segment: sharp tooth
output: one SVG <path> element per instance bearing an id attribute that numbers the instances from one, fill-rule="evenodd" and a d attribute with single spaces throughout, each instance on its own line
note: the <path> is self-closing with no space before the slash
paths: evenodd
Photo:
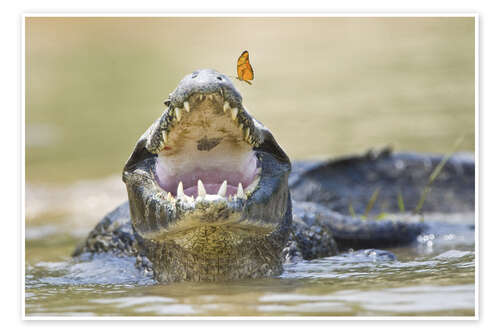
<path id="1" fill-rule="evenodd" d="M 202 101 L 203 97 L 203 95 L 198 95 L 199 102 L 200 101 Z"/>
<path id="2" fill-rule="evenodd" d="M 222 197 L 225 197 L 227 188 L 227 180 L 225 180 L 220 187 L 217 194 Z"/>
<path id="3" fill-rule="evenodd" d="M 178 185 L 177 192 L 177 198 L 182 198 L 184 196 L 183 187 L 182 181 L 180 181 Z"/>
<path id="4" fill-rule="evenodd" d="M 190 112 L 190 106 L 188 101 L 185 101 L 184 103 L 184 107 L 187 112 Z"/>
<path id="5" fill-rule="evenodd" d="M 171 201 L 173 198 L 172 194 L 169 192 L 168 191 L 166 198 L 168 201 Z"/>
<path id="6" fill-rule="evenodd" d="M 243 188 L 241 183 L 238 184 L 237 194 L 237 198 L 246 199 L 246 195 L 244 193 Z"/>
<path id="7" fill-rule="evenodd" d="M 213 96 L 214 98 L 213 94 L 209 94 L 208 97 L 209 100 L 213 100 Z"/>
<path id="8" fill-rule="evenodd" d="M 162 130 L 162 135 L 165 146 L 167 143 L 167 134 L 165 130 L 163 132 Z"/>
<path id="9" fill-rule="evenodd" d="M 180 109 L 176 107 L 175 110 L 175 114 L 177 121 L 180 121 L 182 116 L 182 112 L 181 109 Z"/>
<path id="10" fill-rule="evenodd" d="M 258 176 L 256 177 L 255 178 L 252 183 L 245 188 L 245 192 L 252 192 L 256 187 L 260 179 L 260 177 Z"/>
<path id="11" fill-rule="evenodd" d="M 237 109 L 239 108 L 232 108 L 231 111 L 231 116 L 233 120 L 236 120 L 237 115 L 239 110 Z"/>
<path id="12" fill-rule="evenodd" d="M 224 112 L 228 112 L 232 110 L 231 109 L 230 104 L 226 101 L 225 100 L 223 108 Z"/>
<path id="13" fill-rule="evenodd" d="M 248 140 L 249 138 L 250 130 L 248 127 L 245 132 L 245 139 Z"/>
<path id="14" fill-rule="evenodd" d="M 198 180 L 198 197 L 204 197 L 206 195 L 206 191 L 201 180 Z"/>

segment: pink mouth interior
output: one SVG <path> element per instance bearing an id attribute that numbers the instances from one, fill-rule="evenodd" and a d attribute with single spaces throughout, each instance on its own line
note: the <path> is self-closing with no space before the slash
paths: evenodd
<path id="1" fill-rule="evenodd" d="M 191 163 L 186 163 L 184 170 L 172 170 L 159 159 L 156 166 L 156 173 L 158 182 L 161 188 L 171 193 L 176 196 L 179 182 L 182 181 L 183 185 L 183 190 L 185 195 L 198 197 L 198 180 L 202 181 L 207 194 L 217 194 L 223 182 L 227 180 L 227 186 L 226 197 L 237 193 L 238 184 L 241 183 L 244 189 L 251 184 L 257 175 L 257 160 L 253 152 L 251 156 L 245 163 L 237 165 L 229 165 L 225 168 L 209 166 L 210 161 L 206 161 L 206 168 L 201 161 L 199 166 Z"/>

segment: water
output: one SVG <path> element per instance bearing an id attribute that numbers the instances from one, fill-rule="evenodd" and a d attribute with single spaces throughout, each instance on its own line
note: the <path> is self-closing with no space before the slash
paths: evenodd
<path id="1" fill-rule="evenodd" d="M 397 261 L 379 260 L 349 252 L 332 257 L 286 264 L 284 273 L 279 277 L 221 283 L 179 283 L 163 286 L 134 268 L 135 258 L 119 258 L 104 253 L 92 258 L 72 259 L 69 254 L 90 229 L 87 225 L 78 227 L 74 213 L 85 219 L 78 207 L 71 206 L 62 217 L 36 218 L 51 215 L 44 211 L 30 212 L 34 222 L 27 226 L 25 296 L 27 316 L 354 316 L 474 316 L 475 292 L 475 264 L 473 215 L 449 216 L 449 224 L 438 224 L 410 247 L 388 249 L 398 256 Z M 85 194 L 86 185 L 73 187 L 76 196 Z M 39 198 L 32 191 L 28 191 L 35 203 Z M 53 188 L 46 190 L 57 198 L 57 191 Z M 54 197 L 45 195 L 47 201 Z"/>
<path id="2" fill-rule="evenodd" d="M 280 277 L 227 283 L 178 283 L 170 285 L 158 285 L 150 278 L 139 273 L 134 267 L 134 259 L 118 260 L 107 255 L 102 255 L 90 262 L 81 263 L 61 262 L 52 263 L 44 262 L 27 268 L 26 285 L 26 314 L 30 316 L 92 316 L 96 315 L 113 316 L 263 316 L 283 315 L 288 316 L 341 316 L 364 315 L 373 316 L 412 315 L 446 315 L 450 316 L 474 315 L 474 253 L 470 251 L 460 251 L 450 250 L 435 256 L 403 257 L 397 262 L 357 262 L 345 258 L 333 257 L 287 265 Z"/>

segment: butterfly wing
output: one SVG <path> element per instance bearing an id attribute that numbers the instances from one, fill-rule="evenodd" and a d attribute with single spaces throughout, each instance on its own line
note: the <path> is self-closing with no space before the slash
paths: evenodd
<path id="1" fill-rule="evenodd" d="M 249 59 L 249 55 L 248 51 L 244 51 L 240 56 L 238 59 L 237 66 L 237 70 L 238 78 L 241 80 L 245 81 L 250 84 L 249 80 L 253 80 L 254 78 L 254 74 L 252 66 L 250 64 Z"/>

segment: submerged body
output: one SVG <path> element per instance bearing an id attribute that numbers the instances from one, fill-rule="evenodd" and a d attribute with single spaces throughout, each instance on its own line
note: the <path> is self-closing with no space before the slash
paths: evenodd
<path id="1" fill-rule="evenodd" d="M 213 70 L 200 70 L 186 76 L 166 102 L 167 109 L 139 140 L 124 169 L 123 177 L 130 200 L 106 216 L 90 234 L 86 241 L 75 253 L 112 251 L 117 254 L 137 256 L 138 267 L 153 271 L 156 280 L 163 282 L 208 280 L 213 281 L 252 278 L 281 274 L 284 261 L 298 258 L 309 259 L 334 255 L 339 249 L 350 248 L 384 247 L 411 243 L 426 227 L 424 223 L 389 220 L 368 222 L 346 215 L 347 201 L 358 209 L 367 203 L 372 188 L 382 185 L 381 195 L 390 203 L 373 211 L 394 211 L 390 201 L 397 202 L 396 192 L 401 191 L 408 196 L 408 204 L 413 201 L 440 158 L 383 153 L 334 161 L 295 164 L 290 179 L 291 163 L 268 130 L 245 110 L 241 97 L 227 77 Z M 474 161 L 457 161 L 460 169 L 445 168 L 446 181 L 436 182 L 441 194 L 439 204 L 423 206 L 426 211 L 452 211 L 470 208 L 470 199 L 474 192 Z"/>

